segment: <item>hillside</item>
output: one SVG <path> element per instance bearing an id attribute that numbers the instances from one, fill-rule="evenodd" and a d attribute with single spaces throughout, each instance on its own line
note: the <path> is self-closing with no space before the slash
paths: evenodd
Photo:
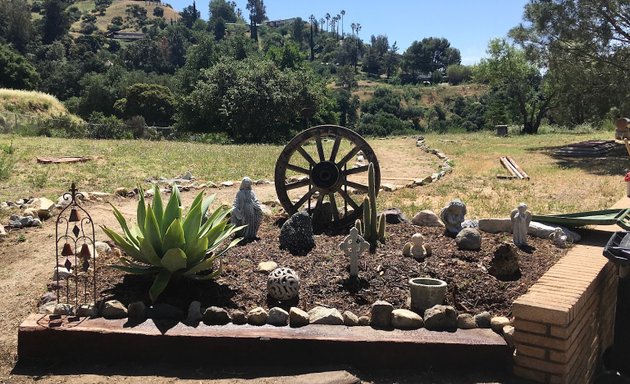
<path id="1" fill-rule="evenodd" d="M 33 91 L 28 91 L 0 88 L 0 116 L 6 119 L 14 119 L 17 114 L 18 121 L 28 118 L 42 119 L 69 115 L 73 119 L 79 120 L 81 119 L 69 113 L 63 104 L 55 97 L 45 93 Z"/>

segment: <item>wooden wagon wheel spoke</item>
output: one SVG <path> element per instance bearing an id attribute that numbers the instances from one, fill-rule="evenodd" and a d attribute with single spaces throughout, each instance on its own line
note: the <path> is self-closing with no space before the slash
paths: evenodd
<path id="1" fill-rule="evenodd" d="M 338 153 L 339 148 L 342 138 L 339 134 L 335 138 L 335 142 L 334 142 L 330 157 L 329 161 L 334 162 Z"/>
<path id="2" fill-rule="evenodd" d="M 362 191 L 367 192 L 368 190 L 368 186 L 347 180 L 345 181 L 345 185 L 356 189 Z"/>
<path id="3" fill-rule="evenodd" d="M 333 215 L 333 219 L 334 221 L 338 221 L 340 218 L 339 213 L 336 202 L 335 198 L 334 193 L 330 193 L 329 196 L 330 202 L 332 209 Z"/>
<path id="4" fill-rule="evenodd" d="M 367 172 L 368 170 L 368 165 L 364 165 L 366 166 L 362 166 L 354 168 L 349 169 L 342 171 L 342 175 L 347 176 L 364 172 Z"/>
<path id="5" fill-rule="evenodd" d="M 302 187 L 307 186 L 310 184 L 310 180 L 311 179 L 307 178 L 306 179 L 298 181 L 284 185 L 287 190 L 291 190 Z"/>
<path id="6" fill-rule="evenodd" d="M 342 167 L 361 150 L 361 148 L 357 146 L 358 147 L 355 147 L 345 156 L 337 163 L 336 163 L 338 167 Z"/>
<path id="7" fill-rule="evenodd" d="M 315 166 L 317 164 L 311 156 L 300 146 L 298 146 L 296 150 L 309 162 L 312 166 Z"/>
<path id="8" fill-rule="evenodd" d="M 296 135 L 285 147 L 277 159 L 275 170 L 275 185 L 278 198 L 283 207 L 288 214 L 293 214 L 303 209 L 308 209 L 313 216 L 324 217 L 329 216 L 328 210 L 332 209 L 332 224 L 336 226 L 350 225 L 361 215 L 363 199 L 359 197 L 361 204 L 357 203 L 347 192 L 348 188 L 353 188 L 362 194 L 368 191 L 364 181 L 348 180 L 349 176 L 367 172 L 367 165 L 349 169 L 346 164 L 361 151 L 368 163 L 374 163 L 377 192 L 380 185 L 380 169 L 375 153 L 366 141 L 352 130 L 343 127 L 331 125 L 323 125 L 310 128 Z M 290 171 L 308 176 L 298 181 L 290 181 L 286 172 Z M 331 147 L 324 145 L 325 138 L 334 140 Z M 315 192 L 319 193 L 316 204 L 310 203 Z M 314 143 L 314 150 L 307 150 L 307 145 Z M 308 192 L 297 191 L 303 187 L 309 187 Z M 321 210 L 326 210 L 325 215 L 317 215 Z M 304 165 L 305 160 L 309 166 Z"/>
<path id="9" fill-rule="evenodd" d="M 317 150 L 319 157 L 319 161 L 321 162 L 325 161 L 324 149 L 323 148 L 321 135 L 317 135 L 316 138 L 316 142 Z"/>
<path id="10" fill-rule="evenodd" d="M 296 206 L 300 207 L 306 203 L 316 191 L 315 189 L 311 189 L 305 194 L 300 199 L 296 204 Z"/>
<path id="11" fill-rule="evenodd" d="M 356 211 L 358 211 L 360 208 L 352 198 L 343 190 L 339 190 L 338 192 L 347 203 Z"/>
<path id="12" fill-rule="evenodd" d="M 307 176 L 310 172 L 310 170 L 305 168 L 301 167 L 291 164 L 287 164 L 286 167 L 287 169 L 300 173 L 307 174 Z"/>

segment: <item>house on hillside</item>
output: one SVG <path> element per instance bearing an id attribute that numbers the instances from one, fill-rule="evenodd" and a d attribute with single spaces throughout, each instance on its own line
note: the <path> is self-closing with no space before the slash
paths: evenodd
<path id="1" fill-rule="evenodd" d="M 113 39 L 127 41 L 135 41 L 143 39 L 145 36 L 145 34 L 141 32 L 107 32 L 106 37 Z"/>
<path id="2" fill-rule="evenodd" d="M 276 28 L 292 24 L 297 18 L 293 17 L 295 18 L 284 19 L 265 21 L 266 25 Z"/>

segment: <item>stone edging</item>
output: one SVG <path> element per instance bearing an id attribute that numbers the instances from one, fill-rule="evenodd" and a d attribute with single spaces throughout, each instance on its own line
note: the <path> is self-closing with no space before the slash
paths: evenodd
<path id="1" fill-rule="evenodd" d="M 438 149 L 429 147 L 425 141 L 423 137 L 419 137 L 416 142 L 416 146 L 422 150 L 427 153 L 434 154 L 438 159 L 442 160 L 442 164 L 438 167 L 438 171 L 433 173 L 432 174 L 421 179 L 416 179 L 410 183 L 405 186 L 411 188 L 427 185 L 438 180 L 442 178 L 447 174 L 453 172 L 453 167 L 451 164 L 451 159 L 445 154 Z"/>

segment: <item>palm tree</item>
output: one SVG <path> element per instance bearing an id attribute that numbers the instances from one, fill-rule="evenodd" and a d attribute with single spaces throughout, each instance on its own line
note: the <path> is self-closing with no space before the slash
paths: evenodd
<path id="1" fill-rule="evenodd" d="M 326 19 L 322 17 L 319 21 L 320 21 L 320 31 L 324 30 L 323 29 L 324 24 L 326 20 L 324 20 Z"/>
<path id="2" fill-rule="evenodd" d="M 331 15 L 328 13 L 327 12 L 325 16 L 326 20 L 326 29 L 329 33 L 330 30 L 329 29 L 329 22 L 331 18 Z"/>
<path id="3" fill-rule="evenodd" d="M 339 33 L 338 28 L 339 30 L 339 26 L 338 22 L 341 20 L 341 16 L 342 15 L 338 14 L 336 16 L 337 23 L 336 21 L 336 34 L 338 39 L 339 37 Z"/>
<path id="4" fill-rule="evenodd" d="M 345 14 L 345 10 L 341 10 L 340 14 L 341 14 L 342 30 L 342 38 L 343 40 L 344 32 L 343 18 Z"/>
<path id="5" fill-rule="evenodd" d="M 352 35 L 354 36 L 356 25 L 354 22 L 352 23 L 351 24 Z"/>

